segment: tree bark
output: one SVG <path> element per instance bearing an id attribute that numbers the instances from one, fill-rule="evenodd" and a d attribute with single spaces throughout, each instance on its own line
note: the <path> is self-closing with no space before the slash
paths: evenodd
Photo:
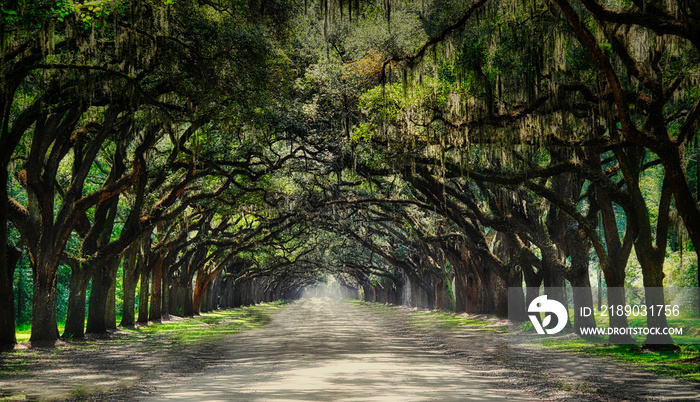
<path id="1" fill-rule="evenodd" d="M 116 316 L 116 288 L 117 286 L 116 281 L 116 277 L 118 272 L 119 262 L 117 262 L 112 275 L 107 295 L 105 314 L 105 329 L 117 330 Z"/>
<path id="2" fill-rule="evenodd" d="M 572 240 L 571 261 L 571 267 L 567 272 L 566 278 L 568 279 L 572 287 L 574 306 L 574 331 L 581 336 L 581 328 L 596 328 L 595 318 L 593 314 L 587 316 L 580 313 L 582 308 L 590 308 L 593 312 L 593 301 L 589 273 L 589 265 L 588 256 L 589 248 L 584 240 L 577 237 Z"/>
<path id="3" fill-rule="evenodd" d="M 465 268 L 466 266 L 465 278 L 466 286 L 466 290 L 465 294 L 466 304 L 465 308 L 467 313 L 493 313 L 488 300 L 488 296 L 490 292 L 488 288 L 490 281 L 486 276 L 482 277 L 480 273 L 476 272 L 473 268 L 474 265 L 469 258 L 467 258 Z"/>
<path id="4" fill-rule="evenodd" d="M 539 296 L 539 290 L 542 283 L 542 277 L 541 272 L 536 272 L 532 266 L 523 262 L 521 265 L 523 268 L 524 282 L 525 280 L 526 288 L 525 305 L 529 306 L 532 301 Z"/>
<path id="5" fill-rule="evenodd" d="M 465 272 L 462 262 L 461 254 L 453 250 L 448 250 L 448 257 L 453 269 L 454 275 L 454 284 L 455 306 L 455 312 L 460 313 L 465 312 L 467 308 L 466 294 L 467 290 Z"/>
<path id="6" fill-rule="evenodd" d="M 582 335 L 581 328 L 595 328 L 596 325 L 594 314 L 586 315 L 581 314 L 582 308 L 590 308 L 593 312 L 593 299 L 592 297 L 590 281 L 587 270 L 576 270 L 569 275 L 568 279 L 572 287 L 574 307 L 574 330 L 577 334 Z"/>
<path id="7" fill-rule="evenodd" d="M 148 321 L 149 290 L 150 276 L 150 271 L 145 267 L 141 274 L 139 290 L 139 302 L 138 317 L 137 322 L 146 324 Z"/>
<path id="8" fill-rule="evenodd" d="M 508 297 L 508 318 L 517 322 L 524 322 L 528 320 L 527 307 L 525 304 L 525 295 L 523 292 L 522 284 L 523 280 L 523 274 L 521 270 L 511 269 L 509 272 L 509 276 L 507 285 Z"/>
<path id="9" fill-rule="evenodd" d="M 201 309 L 202 299 L 204 293 L 207 288 L 209 281 L 205 274 L 198 274 L 195 280 L 194 290 L 191 292 L 193 296 L 189 299 L 192 300 L 192 310 L 193 314 L 199 314 Z"/>
<path id="10" fill-rule="evenodd" d="M 141 257 L 138 263 L 141 278 L 139 288 L 139 308 L 137 321 L 140 323 L 148 323 L 148 316 L 150 280 L 151 273 L 149 260 L 153 257 L 152 253 L 150 251 L 150 238 L 151 234 L 148 232 L 141 237 Z"/>
<path id="11" fill-rule="evenodd" d="M 57 280 L 55 267 L 58 265 L 48 261 L 44 261 L 48 253 L 43 253 L 41 259 L 37 261 L 33 267 L 34 274 L 33 287 L 32 310 L 32 325 L 30 341 L 33 346 L 54 345 L 59 336 L 56 318 L 56 292 Z"/>
<path id="12" fill-rule="evenodd" d="M 363 300 L 367 302 L 373 302 L 374 300 L 374 291 L 372 286 L 368 281 L 363 283 L 362 287 L 363 291 Z"/>
<path id="13" fill-rule="evenodd" d="M 608 306 L 612 306 L 625 305 L 626 303 L 624 282 L 623 278 L 606 278 L 608 297 Z M 609 325 L 611 328 L 615 328 L 625 331 L 629 326 L 627 316 L 623 314 L 619 315 L 613 315 L 609 314 Z M 609 343 L 614 344 L 627 344 L 636 343 L 630 335 L 613 333 L 613 334 L 609 336 Z"/>
<path id="14" fill-rule="evenodd" d="M 608 299 L 607 306 L 626 305 L 625 290 L 625 267 L 627 259 L 623 259 L 614 254 L 609 257 L 613 263 L 610 270 L 604 270 L 604 274 L 608 293 Z M 613 328 L 618 328 L 622 330 L 629 328 L 628 320 L 626 315 L 609 315 L 609 326 Z M 636 343 L 630 335 L 612 334 L 609 338 L 609 342 L 615 344 L 627 344 Z"/>
<path id="15" fill-rule="evenodd" d="M 549 259 L 545 256 L 542 261 L 543 270 L 542 269 L 545 292 L 549 298 L 558 301 L 568 309 L 568 301 L 566 295 L 565 280 L 563 272 L 552 265 L 554 264 L 547 260 Z M 572 326 L 570 320 L 567 315 L 567 321 L 566 328 L 571 328 Z"/>
<path id="16" fill-rule="evenodd" d="M 24 275 L 21 269 L 19 272 L 17 285 L 16 288 L 17 300 L 15 304 L 16 308 L 16 313 L 15 317 L 18 322 L 23 322 L 25 295 Z"/>
<path id="17" fill-rule="evenodd" d="M 449 311 L 454 309 L 451 303 L 451 298 L 449 294 L 449 290 L 445 279 L 440 278 L 436 282 L 436 287 L 435 308 L 440 310 Z"/>
<path id="18" fill-rule="evenodd" d="M 643 281 L 645 289 L 645 301 L 649 311 L 654 311 L 654 306 L 664 305 L 663 279 L 664 279 L 663 265 L 666 253 L 668 234 L 669 215 L 671 202 L 671 193 L 667 173 L 663 182 L 659 206 L 659 214 L 656 227 L 656 233 L 652 233 L 652 226 L 650 221 L 648 208 L 640 187 L 639 179 L 641 172 L 641 166 L 644 159 L 645 150 L 639 147 L 616 151 L 633 206 L 633 212 L 629 219 L 634 219 L 637 225 L 638 233 L 634 246 L 637 257 L 642 269 Z M 671 336 L 667 334 L 654 334 L 650 332 L 646 337 L 645 345 L 674 344 Z M 647 314 L 647 328 L 667 328 L 668 326 L 665 314 Z"/>
<path id="19" fill-rule="evenodd" d="M 494 307 L 495 313 L 497 317 L 507 319 L 509 311 L 508 304 L 508 286 L 506 282 L 503 278 L 499 276 L 494 273 L 493 277 L 494 291 Z"/>
<path id="20" fill-rule="evenodd" d="M 13 296 L 14 296 L 12 285 L 13 283 L 15 268 L 22 254 L 21 251 L 7 243 L 7 238 L 4 241 L 5 250 L 1 255 L 6 256 L 0 264 L 0 348 L 11 347 L 16 344 L 15 327 L 15 312 Z M 5 232 L 7 228 L 6 225 L 7 221 L 5 221 Z M 0 245 L 0 252 L 4 248 Z M 4 228 L 0 228 L 0 233 L 3 229 Z"/>
<path id="21" fill-rule="evenodd" d="M 108 326 L 107 319 L 108 315 L 107 310 L 109 303 L 110 289 L 115 280 L 120 258 L 115 257 L 106 264 L 96 269 L 93 276 L 89 305 L 86 333 L 106 333 Z"/>
<path id="22" fill-rule="evenodd" d="M 168 307 L 167 314 L 174 316 L 185 316 L 184 311 L 184 290 L 180 283 L 181 279 L 177 279 L 171 278 L 170 282 L 170 286 L 167 292 L 168 294 Z"/>
<path id="23" fill-rule="evenodd" d="M 69 292 L 66 323 L 63 335 L 63 339 L 78 339 L 83 337 L 85 332 L 86 294 L 90 279 L 90 270 L 86 267 L 71 266 L 71 276 Z"/>
<path id="24" fill-rule="evenodd" d="M 173 258 L 171 252 L 168 252 L 164 258 L 161 267 L 161 277 L 162 281 L 161 288 L 161 316 L 170 314 L 171 304 L 173 304 L 172 309 L 176 311 L 181 307 L 175 305 L 177 300 L 171 300 L 170 296 L 171 292 L 171 288 L 172 276 L 171 269 Z"/>
<path id="25" fill-rule="evenodd" d="M 136 262 L 139 257 L 138 248 L 138 241 L 135 241 L 130 247 L 126 258 L 126 262 L 123 268 L 123 300 L 122 319 L 119 326 L 126 327 L 133 327 L 135 323 L 135 294 L 140 271 Z"/>
<path id="26" fill-rule="evenodd" d="M 162 274 L 163 261 L 164 257 L 162 253 L 155 256 L 155 260 L 152 265 L 151 272 L 152 276 L 151 280 L 150 305 L 148 320 L 154 322 L 160 322 L 162 318 L 161 306 Z"/>
<path id="27" fill-rule="evenodd" d="M 627 219 L 627 227 L 624 240 L 620 241 L 617 223 L 612 204 L 603 189 L 595 189 L 595 199 L 600 209 L 601 219 L 607 247 L 607 255 L 598 255 L 603 271 L 608 291 L 608 306 L 626 305 L 625 288 L 626 267 L 633 244 L 629 239 L 637 237 L 629 231 L 635 231 L 636 223 L 631 219 Z M 623 315 L 609 315 L 609 326 L 625 331 L 629 328 L 627 316 Z M 609 336 L 609 343 L 620 344 L 627 344 L 636 343 L 630 335 L 622 334 L 613 334 Z"/>

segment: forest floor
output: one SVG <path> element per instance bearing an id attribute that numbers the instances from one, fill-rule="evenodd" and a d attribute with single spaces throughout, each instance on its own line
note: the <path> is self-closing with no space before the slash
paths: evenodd
<path id="1" fill-rule="evenodd" d="M 416 312 L 410 309 L 315 298 L 299 300 L 274 313 L 263 305 L 254 307 L 243 315 L 258 315 L 255 320 L 262 323 L 273 317 L 265 327 L 248 331 L 215 331 L 242 318 L 225 318 L 209 323 L 216 336 L 151 335 L 120 331 L 103 341 L 89 342 L 83 347 L 64 346 L 54 349 L 31 349 L 0 355 L 0 398 L 103 400 L 375 400 L 581 400 L 700 400 L 700 385 L 642 371 L 628 364 L 534 345 L 509 345 L 499 322 L 464 325 L 445 330 L 431 319 L 416 319 Z M 183 333 L 207 333 L 197 326 Z"/>

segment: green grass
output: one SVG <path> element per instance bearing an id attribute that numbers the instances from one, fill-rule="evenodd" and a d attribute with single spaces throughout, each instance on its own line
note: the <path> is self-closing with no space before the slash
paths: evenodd
<path id="1" fill-rule="evenodd" d="M 220 310 L 201 314 L 201 316 L 183 319 L 166 320 L 161 323 L 154 323 L 134 328 L 119 328 L 140 338 L 148 338 L 161 335 L 170 337 L 177 342 L 204 341 L 212 341 L 227 335 L 233 334 L 250 329 L 258 328 L 269 322 L 272 313 L 284 306 L 287 302 L 280 301 L 229 310 Z M 17 327 L 16 333 L 17 341 L 22 342 L 29 341 L 31 333 L 31 324 L 22 324 Z M 116 339 L 111 342 L 115 344 L 129 342 L 129 339 Z M 63 332 L 66 323 L 61 321 L 58 325 L 59 333 Z M 117 317 L 118 323 L 122 317 Z"/>
<path id="2" fill-rule="evenodd" d="M 24 323 L 16 325 L 16 338 L 18 343 L 24 342 L 30 340 L 31 332 L 31 323 Z M 58 321 L 57 324 L 59 334 L 62 334 L 65 328 L 65 321 Z M 119 314 L 116 318 L 116 323 L 120 322 L 122 317 Z"/>
<path id="3" fill-rule="evenodd" d="M 20 324 L 16 326 L 16 333 L 17 343 L 22 342 L 29 341 L 29 340 L 31 333 L 31 324 L 27 323 L 23 324 Z"/>
<path id="4" fill-rule="evenodd" d="M 506 330 L 506 327 L 502 326 L 497 327 L 487 326 L 492 323 L 487 319 L 476 317 L 472 317 L 448 312 L 438 311 L 429 311 L 421 310 L 419 311 L 410 311 L 408 321 L 409 325 L 420 330 L 433 331 L 438 329 L 451 330 L 461 326 L 488 331 L 502 332 Z M 393 313 L 399 306 L 356 300 L 349 301 L 349 303 L 363 307 L 379 313 L 389 315 Z"/>
<path id="5" fill-rule="evenodd" d="M 355 305 L 363 307 L 382 314 L 388 315 L 392 314 L 396 306 L 394 306 L 387 304 L 371 302 L 368 302 L 360 300 L 350 300 L 349 303 Z"/>
<path id="6" fill-rule="evenodd" d="M 478 318 L 464 316 L 446 312 L 432 312 L 418 311 L 412 313 L 408 323 L 426 329 L 436 326 L 443 329 L 450 330 L 454 329 L 459 326 L 480 326 L 489 325 L 488 321 Z"/>
<path id="7" fill-rule="evenodd" d="M 31 332 L 31 324 L 26 322 L 25 324 L 21 324 L 16 327 L 16 338 L 18 343 L 24 342 L 30 340 Z M 65 326 L 65 322 L 60 322 L 56 325 L 58 326 L 59 333 L 63 333 Z"/>
<path id="8" fill-rule="evenodd" d="M 78 385 L 74 386 L 70 394 L 74 399 L 78 399 L 83 400 L 88 398 L 92 392 L 95 392 L 86 386 L 81 384 L 82 385 Z"/>
<path id="9" fill-rule="evenodd" d="M 11 394 L 3 395 L 1 390 L 0 393 L 0 401 L 23 401 L 27 400 L 27 396 L 24 394 Z"/>
<path id="10" fill-rule="evenodd" d="M 222 310 L 204 313 L 200 316 L 187 319 L 168 321 L 123 330 L 145 338 L 164 335 L 179 343 L 196 342 L 206 342 L 215 341 L 229 335 L 235 334 L 245 330 L 260 328 L 269 322 L 273 312 L 284 307 L 286 302 L 279 301 L 229 310 Z"/>

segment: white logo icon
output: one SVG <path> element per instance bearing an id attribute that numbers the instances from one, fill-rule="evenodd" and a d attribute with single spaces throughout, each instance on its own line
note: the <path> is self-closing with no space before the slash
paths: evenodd
<path id="1" fill-rule="evenodd" d="M 568 313 L 565 307 L 559 302 L 555 300 L 548 300 L 546 295 L 535 298 L 530 304 L 528 310 L 529 313 L 538 313 L 536 314 L 530 314 L 529 317 L 538 334 L 555 334 L 561 331 L 565 327 L 568 317 Z M 552 315 L 547 315 L 540 325 L 539 317 L 539 313 L 551 313 L 557 316 L 557 325 L 553 328 L 545 329 L 551 322 Z"/>

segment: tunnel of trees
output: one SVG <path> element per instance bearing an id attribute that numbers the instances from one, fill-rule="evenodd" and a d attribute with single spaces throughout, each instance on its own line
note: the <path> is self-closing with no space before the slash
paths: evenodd
<path id="1" fill-rule="evenodd" d="M 299 296 L 303 288 L 333 277 L 353 295 L 368 300 L 463 312 L 508 315 L 507 287 L 697 287 L 700 243 L 700 3 L 693 0 L 301 0 L 3 0 L 1 12 L 0 178 L 4 182 L 0 205 L 0 345 L 14 345 L 16 325 L 32 324 L 31 343 L 51 342 L 162 319 L 166 315 L 190 316 L 203 311 Z M 511 306 L 522 318 L 534 292 L 525 292 Z M 590 291 L 574 299 L 576 306 L 594 306 Z M 647 303 L 663 300 L 663 294 L 649 293 Z M 577 315 L 572 326 L 591 324 Z"/>

